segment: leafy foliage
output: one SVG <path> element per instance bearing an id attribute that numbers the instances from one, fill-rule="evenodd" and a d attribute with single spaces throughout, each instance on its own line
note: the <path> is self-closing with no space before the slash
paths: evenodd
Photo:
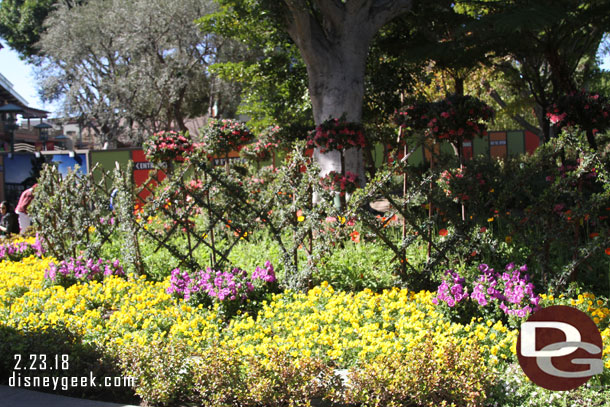
<path id="1" fill-rule="evenodd" d="M 189 1 L 181 4 L 165 0 L 140 0 L 133 2 L 91 0 L 71 8 L 62 4 L 45 20 L 46 30 L 41 39 L 41 75 L 43 79 L 42 93 L 46 100 L 63 100 L 66 115 L 78 118 L 82 126 L 88 126 L 104 140 L 115 144 L 119 138 L 140 141 L 148 135 L 161 130 L 168 130 L 175 126 L 184 131 L 186 117 L 203 114 L 208 107 L 210 82 L 206 67 L 215 57 L 218 44 L 212 36 L 202 33 L 194 23 L 192 18 L 214 11 L 212 2 Z"/>
<path id="2" fill-rule="evenodd" d="M 598 94 L 581 91 L 579 92 L 573 92 L 567 95 L 560 97 L 556 104 L 552 106 L 551 111 L 547 115 L 552 123 L 556 125 L 559 129 L 576 127 L 586 132 L 587 140 L 591 148 L 596 149 L 595 133 L 605 133 L 610 127 L 610 104 L 607 98 Z"/>
<path id="3" fill-rule="evenodd" d="M 6 40 L 9 46 L 19 52 L 22 57 L 31 57 L 39 53 L 37 44 L 43 31 L 43 24 L 44 20 L 57 4 L 58 0 L 38 0 L 34 1 L 12 0 L 0 1 L 0 36 Z"/>
<path id="4" fill-rule="evenodd" d="M 148 402 L 158 404 L 176 403 L 186 399 L 190 385 L 191 379 L 186 368 L 190 354 L 190 349 L 183 341 L 177 340 L 168 341 L 160 339 L 155 339 L 145 344 L 133 343 L 121 348 L 119 353 L 120 365 L 125 375 L 139 378 L 136 382 L 135 393 Z"/>
<path id="5" fill-rule="evenodd" d="M 286 144 L 281 141 L 280 135 L 281 129 L 279 126 L 270 126 L 257 135 L 256 140 L 252 143 L 245 145 L 240 151 L 241 156 L 258 162 L 270 159 L 275 154 L 279 152 L 280 145 Z"/>
<path id="6" fill-rule="evenodd" d="M 364 366 L 350 376 L 351 385 L 347 387 L 346 396 L 347 401 L 365 406 L 399 406 L 406 405 L 427 406 L 448 405 L 445 403 L 458 403 L 471 406 L 483 406 L 486 398 L 486 393 L 496 380 L 495 375 L 483 366 L 481 369 L 482 356 L 477 346 L 470 345 L 460 348 L 452 344 L 439 344 L 430 339 L 423 341 L 408 353 L 381 358 Z"/>
<path id="7" fill-rule="evenodd" d="M 435 103 L 422 102 L 407 106 L 395 115 L 394 122 L 403 127 L 408 127 L 413 130 L 424 130 L 426 135 L 434 138 L 439 141 L 446 140 L 456 145 L 465 140 L 471 140 L 476 136 L 486 136 L 487 122 L 493 119 L 494 111 L 486 104 L 480 100 L 471 96 L 451 95 Z"/>
<path id="8" fill-rule="evenodd" d="M 249 126 L 255 131 L 261 131 L 276 124 L 284 128 L 292 126 L 307 127 L 313 124 L 311 117 L 311 106 L 307 91 L 307 74 L 305 66 L 293 42 L 278 24 L 275 13 L 268 14 L 268 10 L 257 1 L 219 1 L 221 7 L 217 12 L 201 17 L 198 21 L 202 30 L 244 44 L 247 49 L 243 49 L 227 60 L 218 62 L 211 67 L 214 74 L 227 81 L 239 84 L 242 88 L 242 101 L 237 112 L 250 116 Z M 271 18 L 260 18 L 262 13 L 266 16 Z"/>
<path id="9" fill-rule="evenodd" d="M 59 259 L 77 258 L 81 253 L 81 249 L 86 257 L 97 257 L 102 247 L 108 239 L 115 226 L 109 222 L 100 222 L 104 218 L 109 219 L 109 187 L 112 181 L 105 177 L 96 182 L 92 174 L 83 175 L 78 169 L 70 170 L 63 179 L 56 166 L 48 165 L 42 169 L 32 204 L 33 222 L 40 231 L 43 246 L 54 256 Z"/>

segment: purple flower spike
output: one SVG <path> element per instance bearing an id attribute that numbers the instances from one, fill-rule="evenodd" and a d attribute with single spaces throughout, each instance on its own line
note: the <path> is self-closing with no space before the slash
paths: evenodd
<path id="1" fill-rule="evenodd" d="M 465 280 L 452 270 L 448 270 L 444 273 L 450 280 L 444 280 L 437 289 L 437 296 L 431 301 L 435 304 L 446 303 L 448 307 L 453 307 L 469 297 L 480 306 L 494 304 L 506 314 L 525 318 L 530 313 L 537 310 L 540 299 L 534 292 L 534 287 L 528 275 L 524 274 L 527 270 L 526 264 L 518 267 L 513 263 L 509 263 L 502 274 L 496 272 L 485 263 L 478 266 L 480 275 L 473 283 L 473 290 L 469 293 Z"/>
<path id="2" fill-rule="evenodd" d="M 63 261 L 59 264 L 50 263 L 49 269 L 46 270 L 45 277 L 55 282 L 59 275 L 62 279 L 87 281 L 99 279 L 113 275 L 121 276 L 124 275 L 123 269 L 120 265 L 118 260 L 112 261 L 107 261 L 100 259 L 96 260 L 92 259 L 84 260 L 81 256 L 76 259 L 72 258 Z"/>

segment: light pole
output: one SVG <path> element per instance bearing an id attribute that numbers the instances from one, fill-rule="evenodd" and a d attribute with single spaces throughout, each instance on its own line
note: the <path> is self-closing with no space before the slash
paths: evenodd
<path id="1" fill-rule="evenodd" d="M 10 151 L 12 155 L 14 152 L 14 132 L 18 127 L 16 123 L 17 122 L 16 115 L 24 113 L 24 109 L 17 105 L 8 103 L 0 108 L 0 112 L 3 116 L 3 121 L 5 129 L 10 132 L 11 139 L 10 140 Z"/>
<path id="2" fill-rule="evenodd" d="M 39 133 L 39 139 L 42 141 L 43 145 L 42 150 L 46 151 L 47 149 L 46 145 L 47 145 L 48 138 L 49 134 L 49 129 L 53 128 L 50 124 L 43 122 L 39 124 L 32 127 L 38 129 Z"/>

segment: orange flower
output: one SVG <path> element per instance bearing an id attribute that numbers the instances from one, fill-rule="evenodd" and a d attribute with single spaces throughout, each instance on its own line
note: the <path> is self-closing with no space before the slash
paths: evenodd
<path id="1" fill-rule="evenodd" d="M 439 230 L 439 235 L 442 236 L 447 236 L 448 234 L 448 230 L 444 228 Z"/>
<path id="2" fill-rule="evenodd" d="M 609 247 L 605 249 L 605 254 L 610 256 L 610 247 Z"/>
<path id="3" fill-rule="evenodd" d="M 590 233 L 589 236 L 590 238 L 594 238 L 599 236 L 599 233 L 595 232 L 594 233 Z"/>
<path id="4" fill-rule="evenodd" d="M 360 236 L 358 231 L 354 231 L 350 233 L 351 239 L 353 241 L 356 243 L 360 243 Z"/>

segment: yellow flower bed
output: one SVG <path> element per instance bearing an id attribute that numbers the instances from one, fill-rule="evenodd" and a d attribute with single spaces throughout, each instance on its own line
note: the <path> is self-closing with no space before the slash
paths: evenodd
<path id="1" fill-rule="evenodd" d="M 465 326 L 449 322 L 440 315 L 432 302 L 433 294 L 426 291 L 415 294 L 407 290 L 391 289 L 379 294 L 367 290 L 357 293 L 336 292 L 327 284 L 323 284 L 303 294 L 277 295 L 271 303 L 264 306 L 257 321 L 250 317 L 235 320 L 229 325 L 227 338 L 229 346 L 238 350 L 242 355 L 268 355 L 270 348 L 278 349 L 296 356 L 315 356 L 332 361 L 337 366 L 345 366 L 357 361 L 368 360 L 402 352 L 407 352 L 418 344 L 431 339 L 439 349 L 450 342 L 460 348 L 470 344 L 477 344 L 482 351 L 488 355 L 491 364 L 496 364 L 499 358 L 506 359 L 511 355 L 510 349 L 516 339 L 516 331 L 510 331 L 500 323 L 474 321 Z"/>
<path id="2" fill-rule="evenodd" d="M 53 259 L 49 258 L 38 259 L 33 256 L 18 262 L 0 262 L 0 295 L 3 300 L 0 304 L 0 324 L 24 331 L 43 331 L 51 327 L 61 326 L 81 337 L 87 342 L 93 342 L 106 346 L 120 345 L 134 341 L 143 343 L 150 337 L 169 334 L 191 338 L 191 343 L 203 347 L 209 341 L 218 338 L 220 330 L 215 313 L 177 303 L 170 295 L 165 293 L 168 282 L 154 283 L 143 278 L 128 280 L 113 276 L 105 279 L 101 282 L 92 281 L 86 284 L 76 284 L 67 288 L 55 285 L 45 284 L 44 271 Z"/>
<path id="3" fill-rule="evenodd" d="M 338 367 L 348 367 L 361 360 L 373 360 L 397 353 L 403 353 L 423 342 L 432 341 L 440 351 L 447 344 L 459 349 L 476 345 L 492 366 L 503 360 L 513 360 L 518 331 L 509 329 L 500 322 L 478 320 L 464 325 L 449 322 L 431 302 L 434 294 L 427 291 L 416 293 L 403 289 L 387 290 L 379 294 L 366 290 L 356 293 L 336 292 L 326 283 L 306 293 L 289 293 L 276 295 L 271 303 L 265 303 L 256 320 L 248 315 L 237 317 L 225 327 L 216 311 L 188 305 L 176 300 L 165 292 L 170 281 L 155 283 L 141 279 L 107 278 L 101 282 L 74 285 L 68 288 L 45 284 L 43 274 L 51 259 L 31 256 L 19 262 L 0 261 L 0 324 L 23 331 L 42 331 L 55 326 L 65 327 L 89 343 L 97 343 L 111 350 L 130 343 L 146 344 L 151 338 L 172 337 L 183 340 L 192 348 L 193 354 L 200 354 L 212 343 L 221 342 L 244 356 L 268 355 L 273 348 L 294 356 L 319 357 Z M 592 317 L 599 319 L 605 348 L 606 367 L 610 367 L 610 331 L 608 324 L 610 313 L 606 304 L 588 293 L 574 300 L 576 305 L 585 306 Z M 556 299 L 545 296 L 543 300 L 546 306 Z"/>

